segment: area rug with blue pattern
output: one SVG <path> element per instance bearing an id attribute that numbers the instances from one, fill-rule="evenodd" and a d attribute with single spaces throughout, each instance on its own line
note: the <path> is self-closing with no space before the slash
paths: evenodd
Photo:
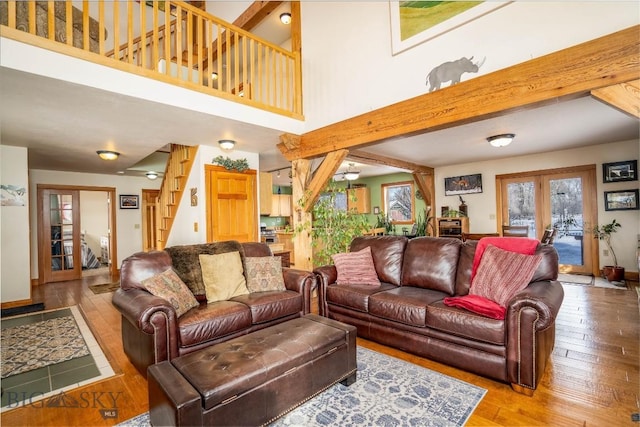
<path id="1" fill-rule="evenodd" d="M 285 427 L 290 426 L 369 425 L 396 426 L 463 426 L 484 396 L 487 390 L 430 370 L 411 363 L 363 348 L 357 347 L 357 381 L 348 388 L 339 383 L 275 421 L 271 426 Z M 117 425 L 119 426 L 134 427 L 150 427 L 148 412 Z"/>

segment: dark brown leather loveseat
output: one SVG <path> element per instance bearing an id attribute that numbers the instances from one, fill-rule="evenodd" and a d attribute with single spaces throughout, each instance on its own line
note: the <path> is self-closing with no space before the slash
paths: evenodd
<path id="1" fill-rule="evenodd" d="M 220 342 L 299 317 L 310 312 L 311 293 L 316 284 L 316 276 L 307 271 L 283 268 L 283 275 L 286 291 L 259 292 L 235 297 L 229 300 L 207 303 L 206 299 L 178 318 L 174 307 L 166 300 L 151 294 L 142 286 L 141 282 L 172 267 L 172 258 L 168 250 L 136 253 L 122 261 L 120 287 L 114 294 L 112 302 L 122 315 L 122 335 L 124 350 L 133 365 L 146 377 L 147 366 L 166 360 L 170 360 Z M 243 257 L 273 256 L 269 247 L 262 243 L 223 242 L 239 251 Z M 203 253 L 216 253 L 219 243 L 197 245 L 189 245 L 181 247 Z"/>
<path id="2" fill-rule="evenodd" d="M 504 320 L 490 318 L 459 308 L 447 306 L 443 301 L 446 297 L 465 295 L 469 293 L 473 260 L 478 241 L 462 241 L 451 238 L 422 237 L 409 240 L 403 236 L 357 237 L 351 242 L 350 251 L 356 252 L 370 245 L 375 269 L 382 286 L 336 285 L 337 273 L 335 266 L 323 266 L 313 270 L 319 277 L 319 293 L 320 313 L 324 316 L 356 326 L 358 336 L 387 345 L 481 375 L 511 384 L 514 390 L 530 395 L 537 387 L 553 348 L 555 337 L 555 320 L 564 296 L 560 282 L 556 281 L 558 273 L 558 256 L 553 246 L 539 244 L 535 251 L 543 257 L 528 286 L 509 301 Z"/>

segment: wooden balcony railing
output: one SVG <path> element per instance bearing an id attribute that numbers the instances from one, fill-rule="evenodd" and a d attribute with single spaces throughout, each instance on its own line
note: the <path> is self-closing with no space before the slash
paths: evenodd
<path id="1" fill-rule="evenodd" d="M 188 4 L 180 1 L 87 0 L 79 1 L 10 1 L 0 1 L 0 21 L 3 36 L 108 66 L 245 104 L 290 117 L 302 118 L 301 85 L 301 67 L 299 54 L 286 50 Z"/>

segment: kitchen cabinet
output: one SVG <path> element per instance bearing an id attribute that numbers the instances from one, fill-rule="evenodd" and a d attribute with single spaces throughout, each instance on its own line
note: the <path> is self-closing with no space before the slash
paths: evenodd
<path id="1" fill-rule="evenodd" d="M 259 177 L 260 182 L 259 185 L 260 214 L 261 215 L 270 215 L 272 211 L 272 177 L 271 173 L 264 172 L 260 172 Z"/>
<path id="2" fill-rule="evenodd" d="M 348 195 L 347 200 L 347 206 L 349 211 L 355 210 L 359 214 L 367 213 L 371 213 L 370 192 L 367 187 L 359 187 L 357 188 L 352 188 L 347 190 Z"/>
<path id="3" fill-rule="evenodd" d="M 293 240 L 293 232 L 284 232 L 276 231 L 277 238 L 277 242 L 284 245 L 283 248 L 284 251 L 290 251 L 290 258 L 293 263 L 295 259 L 295 254 Z"/>
<path id="4" fill-rule="evenodd" d="M 292 196 L 285 194 L 272 194 L 272 200 L 270 217 L 286 217 L 291 216 L 292 208 L 291 209 L 292 200 Z"/>

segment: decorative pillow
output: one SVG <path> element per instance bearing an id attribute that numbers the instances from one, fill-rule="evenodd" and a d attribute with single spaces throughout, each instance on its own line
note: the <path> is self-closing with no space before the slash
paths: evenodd
<path id="1" fill-rule="evenodd" d="M 336 284 L 354 284 L 380 286 L 381 284 L 376 272 L 370 246 L 359 251 L 347 253 L 343 253 L 332 255 L 332 258 L 337 271 L 337 277 Z"/>
<path id="2" fill-rule="evenodd" d="M 243 274 L 243 267 L 241 258 L 239 252 L 229 252 L 213 255 L 200 254 L 199 257 L 204 285 L 208 303 L 227 300 L 236 296 L 248 294 L 245 278 Z"/>
<path id="3" fill-rule="evenodd" d="M 469 294 L 483 297 L 495 302 L 504 308 L 513 296 L 528 285 L 542 259 L 541 255 L 526 255 L 501 249 L 490 244 L 485 250 L 471 285 Z"/>
<path id="4" fill-rule="evenodd" d="M 173 269 L 196 297 L 202 301 L 206 300 L 205 290 L 199 257 L 200 254 L 206 254 L 211 255 L 237 251 L 241 253 L 241 258 L 245 257 L 242 244 L 236 241 L 224 241 L 220 242 L 176 246 L 164 248 L 171 258 Z"/>
<path id="5" fill-rule="evenodd" d="M 247 287 L 250 293 L 256 292 L 273 291 L 286 291 L 285 287 L 281 261 L 279 257 L 267 256 L 263 257 L 245 257 L 245 271 L 247 282 Z"/>
<path id="6" fill-rule="evenodd" d="M 169 268 L 163 272 L 147 279 L 143 280 L 141 284 L 146 289 L 152 294 L 167 300 L 174 308 L 178 317 L 181 316 L 192 308 L 197 307 L 199 304 L 192 293 L 176 273 L 173 269 Z"/>

